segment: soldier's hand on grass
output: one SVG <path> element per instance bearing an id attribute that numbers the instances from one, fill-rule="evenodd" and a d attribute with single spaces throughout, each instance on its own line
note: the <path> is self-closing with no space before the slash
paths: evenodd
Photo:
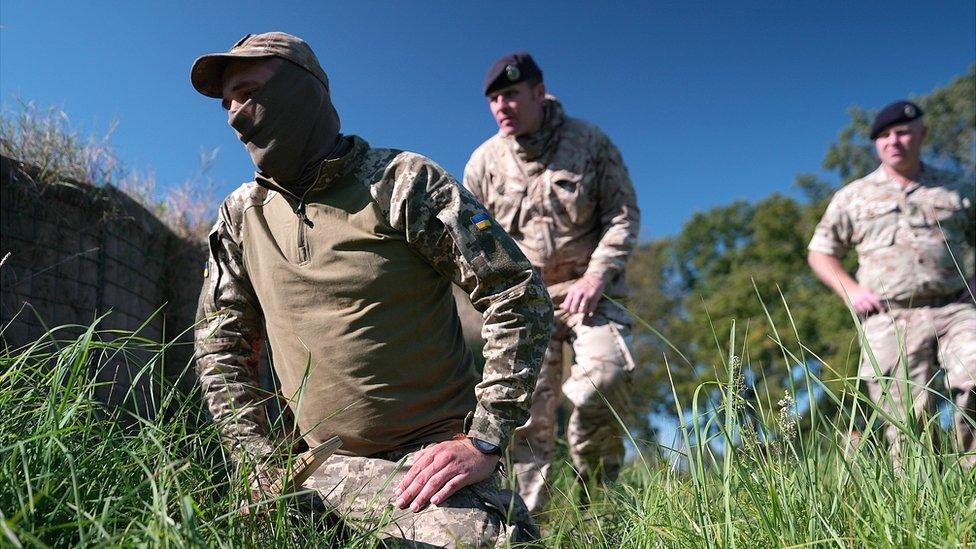
<path id="1" fill-rule="evenodd" d="M 860 315 L 868 315 L 875 312 L 880 312 L 884 310 L 884 306 L 880 297 L 872 291 L 862 287 L 850 294 L 851 304 L 855 311 Z"/>
<path id="2" fill-rule="evenodd" d="M 582 313 L 589 317 L 596 309 L 602 295 L 604 284 L 600 278 L 588 275 L 584 275 L 573 284 L 569 289 L 562 307 L 570 313 Z"/>
<path id="3" fill-rule="evenodd" d="M 414 462 L 398 486 L 397 491 L 399 495 L 395 504 L 402 509 L 409 507 L 411 511 L 418 512 L 430 503 L 438 505 L 463 487 L 488 478 L 494 471 L 500 456 L 484 454 L 474 447 L 469 439 L 462 438 L 443 442 L 424 448 L 415 455 Z"/>

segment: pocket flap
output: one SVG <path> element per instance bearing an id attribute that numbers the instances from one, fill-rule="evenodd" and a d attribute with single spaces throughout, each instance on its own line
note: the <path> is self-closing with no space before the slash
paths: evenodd
<path id="1" fill-rule="evenodd" d="M 858 208 L 856 216 L 857 219 L 861 219 L 878 217 L 897 211 L 899 208 L 898 202 L 894 201 L 881 201 L 868 203 Z"/>
<path id="2" fill-rule="evenodd" d="M 949 195 L 945 196 L 941 196 L 934 199 L 931 204 L 934 209 L 939 210 L 948 210 L 953 211 L 962 209 L 963 205 L 959 197 L 954 195 Z"/>

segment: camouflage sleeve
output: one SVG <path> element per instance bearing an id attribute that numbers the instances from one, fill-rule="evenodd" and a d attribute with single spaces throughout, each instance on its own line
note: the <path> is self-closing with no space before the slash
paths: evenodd
<path id="1" fill-rule="evenodd" d="M 601 238 L 591 257 L 585 274 L 599 277 L 605 284 L 609 284 L 619 273 L 624 271 L 628 259 L 637 241 L 640 221 L 640 214 L 636 198 L 636 194 L 620 152 L 606 136 L 601 136 L 597 161 L 597 182 L 599 194 L 599 217 L 602 229 Z"/>
<path id="2" fill-rule="evenodd" d="M 808 246 L 808 250 L 822 253 L 841 258 L 848 252 L 852 244 L 851 240 L 853 236 L 853 225 L 850 217 L 843 206 L 843 200 L 839 199 L 840 195 L 836 194 L 831 200 L 822 218 L 815 228 L 813 236 Z"/>
<path id="3" fill-rule="evenodd" d="M 469 435 L 505 447 L 514 429 L 526 421 L 538 372 L 551 333 L 553 309 L 548 294 L 539 276 L 511 238 L 496 224 L 473 196 L 438 166 L 424 157 L 403 153 L 384 178 L 394 177 L 389 214 L 392 227 L 405 231 L 407 242 L 438 271 L 449 277 L 469 295 L 472 303 L 485 319 L 481 335 L 485 340 L 483 377 L 474 390 L 477 402 Z"/>
<path id="4" fill-rule="evenodd" d="M 234 215 L 241 215 L 235 209 L 233 195 L 221 207 L 217 222 L 209 236 L 209 261 L 199 302 L 195 335 L 196 369 L 202 388 L 203 398 L 220 430 L 223 442 L 237 464 L 248 458 L 260 460 L 271 453 L 272 445 L 267 438 L 267 418 L 260 394 L 258 371 L 263 335 L 260 313 L 255 296 L 242 261 L 242 250 L 232 233 Z"/>

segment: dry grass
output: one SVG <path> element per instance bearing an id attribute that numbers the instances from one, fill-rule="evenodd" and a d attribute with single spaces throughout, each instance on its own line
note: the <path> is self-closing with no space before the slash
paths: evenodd
<path id="1" fill-rule="evenodd" d="M 16 100 L 16 109 L 0 112 L 0 154 L 37 168 L 33 180 L 38 187 L 75 182 L 86 183 L 98 188 L 112 186 L 126 193 L 155 215 L 182 238 L 199 241 L 204 240 L 212 223 L 216 203 L 214 191 L 215 183 L 208 173 L 219 151 L 200 151 L 198 171 L 180 183 L 158 183 L 154 172 L 130 169 L 121 162 L 109 142 L 117 126 L 115 122 L 111 123 L 101 136 L 87 135 L 74 127 L 67 113 L 56 107 L 39 107 L 35 103 Z"/>

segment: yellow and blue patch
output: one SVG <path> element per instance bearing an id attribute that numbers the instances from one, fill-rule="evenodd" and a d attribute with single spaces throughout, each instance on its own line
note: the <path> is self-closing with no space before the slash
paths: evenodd
<path id="1" fill-rule="evenodd" d="M 492 224 L 488 215 L 484 213 L 478 213 L 471 218 L 473 225 L 479 230 L 484 230 L 490 227 Z"/>

